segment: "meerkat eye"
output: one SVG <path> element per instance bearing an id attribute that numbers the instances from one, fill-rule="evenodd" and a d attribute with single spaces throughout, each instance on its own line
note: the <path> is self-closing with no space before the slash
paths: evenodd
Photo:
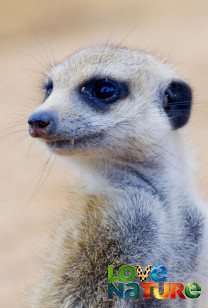
<path id="1" fill-rule="evenodd" d="M 45 93 L 46 99 L 49 97 L 53 90 L 53 85 L 52 81 L 50 81 L 45 85 L 46 95 Z"/>
<path id="2" fill-rule="evenodd" d="M 104 79 L 92 79 L 81 86 L 80 91 L 81 94 L 88 103 L 93 107 L 99 109 L 104 109 L 111 104 L 122 98 L 126 97 L 128 93 L 128 89 L 126 84 L 122 82 L 112 80 L 108 78 Z"/>
<path id="3" fill-rule="evenodd" d="M 118 90 L 111 82 L 107 81 L 103 81 L 96 83 L 92 91 L 92 95 L 97 98 L 100 99 L 107 99 L 111 98 L 117 94 Z"/>

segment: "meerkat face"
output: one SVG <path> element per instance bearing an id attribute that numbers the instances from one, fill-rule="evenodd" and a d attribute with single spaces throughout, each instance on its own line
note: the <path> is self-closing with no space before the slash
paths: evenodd
<path id="1" fill-rule="evenodd" d="M 64 155 L 98 155 L 128 160 L 133 158 L 142 159 L 153 144 L 158 144 L 168 138 L 179 128 L 186 124 L 190 115 L 192 95 L 190 87 L 183 81 L 177 78 L 168 65 L 150 55 L 137 51 L 114 47 L 103 46 L 82 50 L 72 55 L 64 62 L 52 68 L 47 75 L 47 82 L 45 86 L 46 97 L 43 103 L 29 118 L 29 132 L 32 137 L 37 137 L 44 141 L 50 150 L 57 154 Z"/>

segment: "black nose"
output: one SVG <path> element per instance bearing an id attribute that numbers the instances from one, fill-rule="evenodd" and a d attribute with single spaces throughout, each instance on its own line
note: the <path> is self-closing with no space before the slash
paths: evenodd
<path id="1" fill-rule="evenodd" d="M 28 119 L 28 124 L 31 126 L 35 126 L 39 128 L 44 128 L 46 127 L 50 124 L 51 120 L 48 114 L 44 114 L 36 115 L 37 114 L 33 115 Z"/>
<path id="2" fill-rule="evenodd" d="M 28 120 L 29 128 L 29 132 L 32 137 L 42 137 L 51 135 L 55 127 L 56 122 L 54 113 L 50 111 L 51 112 L 45 112 L 47 111 L 43 112 L 36 112 L 31 115 Z"/>

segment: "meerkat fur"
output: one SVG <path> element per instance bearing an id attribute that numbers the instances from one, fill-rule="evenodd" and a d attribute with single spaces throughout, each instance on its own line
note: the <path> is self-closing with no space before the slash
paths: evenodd
<path id="1" fill-rule="evenodd" d="M 178 77 L 170 65 L 154 56 L 140 51 L 112 46 L 100 46 L 82 50 L 72 55 L 63 62 L 51 68 L 47 75 L 46 90 L 48 94 L 44 102 L 29 118 L 30 134 L 40 139 L 52 153 L 61 158 L 67 166 L 75 168 L 80 180 L 69 194 L 69 204 L 61 217 L 53 240 L 51 249 L 45 262 L 43 279 L 33 291 L 28 306 L 32 308 L 66 308 L 151 307 L 169 308 L 186 307 L 208 307 L 207 288 L 208 284 L 207 259 L 208 222 L 206 205 L 200 200 L 194 182 L 189 147 L 184 137 L 183 126 L 188 122 L 192 103 L 191 90 L 187 83 Z M 151 296 L 150 300 L 145 300 L 141 289 L 140 299 L 120 299 L 115 295 L 112 299 L 108 299 L 108 286 L 107 269 L 112 263 L 116 275 L 120 266 L 127 264 L 134 266 L 138 263 L 144 270 L 147 265 L 165 265 L 168 274 L 165 282 L 198 283 L 202 290 L 199 298 L 183 300 L 179 298 L 159 300 Z M 152 280 L 149 274 L 147 282 Z M 140 282 L 138 276 L 136 282 Z"/>

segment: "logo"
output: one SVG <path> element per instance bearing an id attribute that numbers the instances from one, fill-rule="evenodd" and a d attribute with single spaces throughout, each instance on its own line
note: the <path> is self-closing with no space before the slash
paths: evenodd
<path id="1" fill-rule="evenodd" d="M 201 289 L 200 285 L 194 282 L 189 283 L 185 286 L 181 283 L 168 283 L 164 282 L 163 294 L 160 294 L 159 286 L 158 282 L 162 282 L 166 280 L 167 276 L 167 271 L 165 267 L 161 265 L 159 265 L 152 267 L 152 265 L 147 265 L 144 274 L 140 265 L 135 265 L 135 268 L 129 265 L 124 265 L 119 268 L 118 273 L 118 277 L 114 277 L 113 265 L 108 265 L 108 298 L 112 300 L 114 295 L 118 296 L 121 299 L 125 298 L 130 299 L 140 299 L 140 288 L 144 288 L 144 299 L 150 299 L 151 288 L 153 288 L 153 294 L 155 298 L 160 299 L 164 299 L 170 297 L 170 299 L 175 299 L 177 295 L 182 299 L 190 298 L 195 299 L 199 297 Z M 156 282 L 152 283 L 145 283 L 146 279 L 151 271 L 151 278 Z M 131 281 L 135 278 L 137 272 L 141 282 L 140 284 Z"/>

